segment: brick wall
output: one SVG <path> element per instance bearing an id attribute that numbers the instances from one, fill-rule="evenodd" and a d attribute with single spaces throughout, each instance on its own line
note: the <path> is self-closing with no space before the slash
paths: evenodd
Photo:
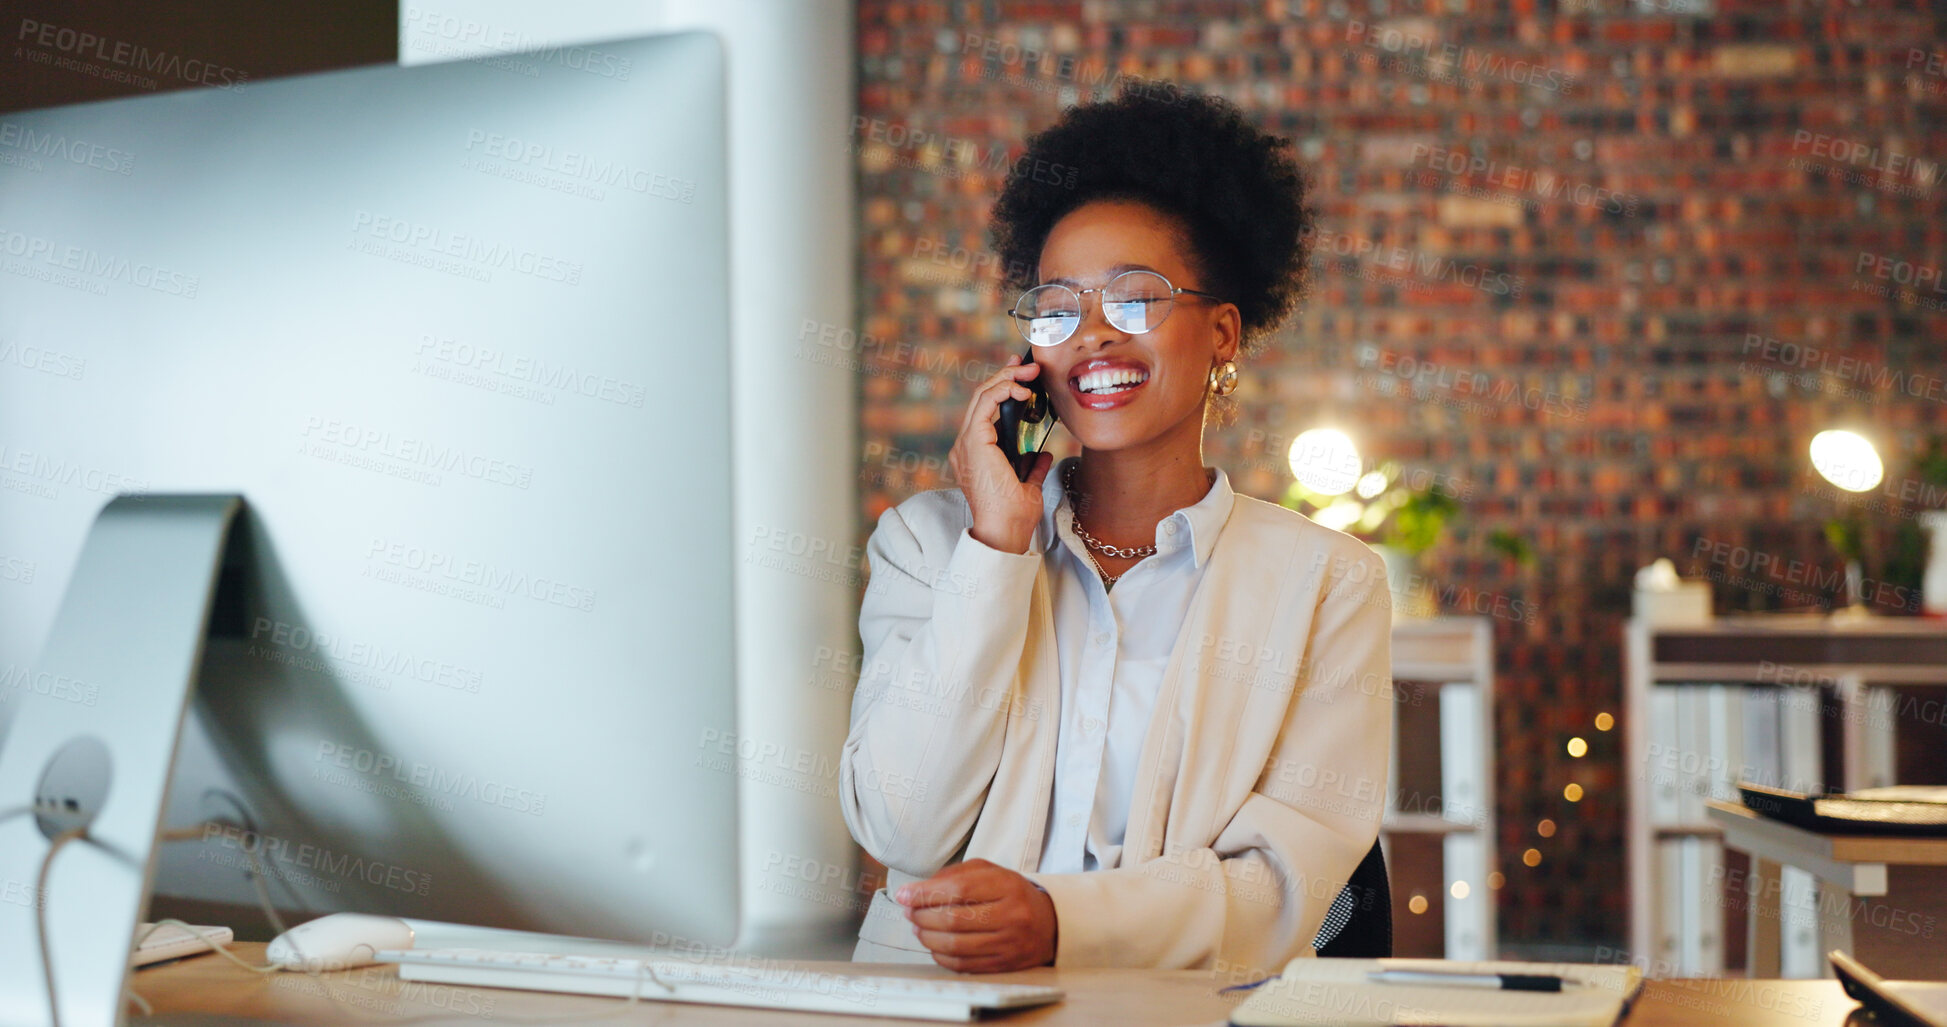
<path id="1" fill-rule="evenodd" d="M 1221 93 L 1297 144 L 1322 212 L 1314 288 L 1299 313 L 1262 356 L 1243 365 L 1237 421 L 1207 433 L 1205 454 L 1249 494 L 1275 500 L 1290 480 L 1282 452 L 1298 430 L 1330 422 L 1351 431 L 1366 454 L 1446 477 L 1470 495 L 1462 521 L 1426 561 L 1448 611 L 1498 613 L 1501 932 L 1516 947 L 1623 943 L 1621 730 L 1597 730 L 1598 713 L 1620 713 L 1620 629 L 1635 568 L 1664 555 L 1692 574 L 1720 570 L 1718 609 L 1765 609 L 1804 601 L 1780 580 L 1733 580 L 1716 543 L 1837 567 L 1820 531 L 1835 494 L 1809 477 L 1804 446 L 1817 430 L 1849 423 L 1876 436 L 1890 466 L 1880 536 L 1918 505 L 1947 506 L 1947 493 L 1914 492 L 1904 462 L 1930 433 L 1947 432 L 1947 217 L 1947 9 L 1875 0 L 1833 5 L 1695 0 L 1480 3 L 858 1 L 859 101 L 851 137 L 860 170 L 862 317 L 859 336 L 824 341 L 858 360 L 863 413 L 860 541 L 884 506 L 943 481 L 943 461 L 972 382 L 1017 348 L 986 245 L 986 214 L 1008 164 L 1063 106 L 1110 94 L 1118 83 Z M 1537 559 L 1521 566 L 1486 547 L 1495 529 L 1525 536 Z M 1566 753 L 1570 736 L 1589 739 L 1586 758 Z"/>

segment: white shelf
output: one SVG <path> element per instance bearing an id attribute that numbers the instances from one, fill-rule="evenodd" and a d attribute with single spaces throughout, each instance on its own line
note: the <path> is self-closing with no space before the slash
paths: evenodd
<path id="1" fill-rule="evenodd" d="M 1381 835 L 1441 837 L 1443 886 L 1450 894 L 1444 903 L 1444 958 L 1468 960 L 1492 959 L 1497 955 L 1494 894 L 1486 879 L 1494 868 L 1493 659 L 1492 621 L 1480 616 L 1395 620 L 1392 635 L 1392 674 L 1394 681 L 1428 685 L 1438 704 L 1439 722 L 1441 813 L 1388 811 Z M 1395 754 L 1403 744 L 1426 744 L 1432 740 L 1395 738 Z M 1451 897 L 1454 884 L 1465 883 L 1464 898 Z M 1397 761 L 1388 803 L 1397 792 Z"/>

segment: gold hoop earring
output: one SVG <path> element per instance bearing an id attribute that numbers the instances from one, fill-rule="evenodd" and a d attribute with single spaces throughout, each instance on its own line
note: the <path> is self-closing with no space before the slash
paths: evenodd
<path id="1" fill-rule="evenodd" d="M 1226 360 L 1221 367 L 1213 366 L 1210 371 L 1207 384 L 1208 390 L 1217 397 L 1227 396 L 1234 392 L 1238 383 L 1238 374 L 1235 362 Z"/>

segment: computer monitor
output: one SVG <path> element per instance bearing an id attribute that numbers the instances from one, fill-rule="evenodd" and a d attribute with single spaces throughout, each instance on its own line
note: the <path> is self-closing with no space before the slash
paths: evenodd
<path id="1" fill-rule="evenodd" d="M 169 791 L 168 824 L 249 823 L 162 849 L 154 891 L 178 900 L 254 908 L 250 861 L 262 861 L 273 901 L 293 913 L 347 910 L 642 942 L 738 940 L 740 742 L 736 718 L 724 51 L 710 33 L 681 33 L 524 56 L 409 68 L 377 67 L 4 116 L 1 127 L 0 202 L 0 670 L 5 709 L 30 701 L 87 703 L 93 682 L 47 682 L 34 663 L 94 516 L 114 494 L 240 493 L 252 583 L 240 637 L 210 644 Z"/>

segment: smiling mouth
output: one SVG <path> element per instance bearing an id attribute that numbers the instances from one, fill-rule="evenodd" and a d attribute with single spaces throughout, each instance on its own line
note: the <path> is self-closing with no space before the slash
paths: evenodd
<path id="1" fill-rule="evenodd" d="M 1109 395 L 1127 391 L 1143 384 L 1148 378 L 1148 372 L 1133 368 L 1115 368 L 1090 372 L 1072 379 L 1075 390 L 1085 395 Z"/>

